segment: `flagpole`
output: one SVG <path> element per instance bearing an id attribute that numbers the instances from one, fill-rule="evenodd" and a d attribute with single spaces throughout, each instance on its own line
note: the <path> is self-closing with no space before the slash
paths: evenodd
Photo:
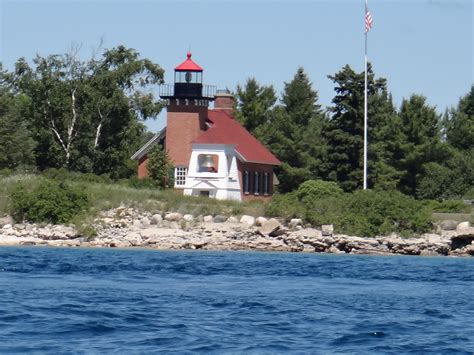
<path id="1" fill-rule="evenodd" d="M 364 158 L 363 167 L 363 189 L 366 190 L 367 188 L 367 95 L 367 68 L 368 64 L 367 55 L 367 34 L 368 32 L 366 27 L 365 30 L 365 71 L 364 94 L 364 145 L 363 160 Z M 367 13 L 367 0 L 365 0 L 365 9 L 364 20 Z"/>

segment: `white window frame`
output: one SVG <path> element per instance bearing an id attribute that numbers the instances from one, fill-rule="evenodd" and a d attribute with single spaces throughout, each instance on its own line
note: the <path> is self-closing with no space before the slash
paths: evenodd
<path id="1" fill-rule="evenodd" d="M 184 187 L 185 184 L 188 171 L 188 168 L 186 167 L 175 167 L 174 172 L 174 186 L 178 188 L 180 187 Z"/>

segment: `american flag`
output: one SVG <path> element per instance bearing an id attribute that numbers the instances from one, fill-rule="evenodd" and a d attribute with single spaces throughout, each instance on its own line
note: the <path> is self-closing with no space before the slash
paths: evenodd
<path id="1" fill-rule="evenodd" d="M 366 7 L 365 18 L 365 33 L 367 33 L 372 27 L 373 20 L 371 12 Z"/>

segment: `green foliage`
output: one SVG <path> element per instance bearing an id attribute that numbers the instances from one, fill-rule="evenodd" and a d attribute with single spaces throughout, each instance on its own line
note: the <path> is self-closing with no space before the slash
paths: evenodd
<path id="1" fill-rule="evenodd" d="M 163 189 L 172 187 L 174 185 L 173 176 L 173 169 L 174 169 L 167 152 L 160 144 L 157 144 L 149 151 L 148 156 L 147 169 L 150 177 L 156 184 L 159 188 Z"/>
<path id="2" fill-rule="evenodd" d="M 87 173 L 73 172 L 64 168 L 58 168 L 60 169 L 53 168 L 43 170 L 42 175 L 48 179 L 56 180 L 61 181 L 89 182 L 96 183 L 109 183 L 113 181 L 106 175 L 96 175 L 92 173 Z"/>
<path id="3" fill-rule="evenodd" d="M 265 210 L 265 214 L 269 216 L 280 217 L 289 220 L 292 218 L 299 218 L 304 216 L 305 210 L 305 206 L 298 199 L 295 191 L 290 193 L 282 194 L 277 194 L 273 195 L 271 202 L 267 206 Z"/>
<path id="4" fill-rule="evenodd" d="M 130 177 L 132 178 L 120 180 L 119 183 L 126 186 L 133 188 L 140 189 L 150 189 L 158 187 L 156 181 L 150 178 L 146 178 Z"/>
<path id="5" fill-rule="evenodd" d="M 449 200 L 441 201 L 427 200 L 423 202 L 425 207 L 434 212 L 439 213 L 467 213 L 471 212 L 471 206 L 467 205 L 461 200 Z"/>
<path id="6" fill-rule="evenodd" d="M 276 100 L 275 92 L 272 86 L 262 86 L 257 82 L 255 78 L 249 78 L 246 82 L 244 87 L 238 86 L 236 98 L 237 99 L 236 118 L 241 122 L 243 126 L 251 132 L 258 138 L 263 139 L 266 132 L 266 127 L 270 118 L 270 111 Z"/>
<path id="7" fill-rule="evenodd" d="M 318 93 L 312 89 L 312 85 L 303 69 L 299 68 L 290 83 L 285 83 L 285 88 L 282 97 L 282 105 L 276 107 L 273 111 L 266 137 L 266 142 L 272 151 L 283 163 L 277 172 L 280 183 L 278 187 L 280 192 L 287 192 L 295 190 L 300 184 L 307 180 L 319 175 L 320 169 L 323 165 L 324 143 L 321 133 L 322 126 L 325 120 L 325 116 L 317 102 L 318 98 Z"/>
<path id="8" fill-rule="evenodd" d="M 22 183 L 18 183 L 10 196 L 12 203 L 12 208 L 11 212 L 16 221 L 21 221 L 26 220 L 32 222 L 65 223 L 70 221 L 74 216 L 88 208 L 89 204 L 88 198 L 81 187 L 69 185 L 64 182 L 60 182 L 49 180 L 43 180 L 37 187 L 30 191 L 28 184 Z"/>
<path id="9" fill-rule="evenodd" d="M 349 231 L 357 235 L 366 235 L 371 236 L 396 232 L 405 235 L 426 232 L 430 230 L 432 226 L 430 221 L 431 211 L 427 209 L 423 208 L 422 204 L 414 199 L 398 192 L 386 192 L 370 190 L 359 190 L 349 196 L 347 200 L 348 217 L 346 221 L 342 221 L 341 226 L 342 230 L 346 232 Z"/>
<path id="10" fill-rule="evenodd" d="M 281 216 L 287 219 L 299 217 L 314 225 L 334 224 L 336 232 L 362 236 L 369 236 L 384 235 L 395 232 L 405 235 L 420 233 L 430 230 L 431 226 L 430 218 L 431 214 L 431 207 L 398 192 L 388 192 L 369 190 L 359 190 L 353 193 L 343 193 L 332 185 L 329 192 L 326 188 L 322 194 L 315 193 L 311 199 L 306 195 L 300 200 L 297 192 L 283 195 L 276 195 L 265 211 L 271 216 Z"/>
<path id="11" fill-rule="evenodd" d="M 423 173 L 423 165 L 430 162 L 439 162 L 443 161 L 448 153 L 445 146 L 441 143 L 441 132 L 440 130 L 441 118 L 434 107 L 427 105 L 425 97 L 418 95 L 413 95 L 407 100 L 403 100 L 399 115 L 402 122 L 402 130 L 406 139 L 401 148 L 403 154 L 399 162 L 398 166 L 404 173 L 400 183 L 402 188 L 402 192 L 415 196 L 420 183 L 420 179 Z"/>
<path id="12" fill-rule="evenodd" d="M 460 99 L 457 107 L 450 110 L 448 114 L 446 125 L 446 131 L 447 141 L 454 147 L 461 150 L 468 150 L 474 148 L 474 85 L 470 88 L 470 92 Z"/>
<path id="13" fill-rule="evenodd" d="M 21 166 L 30 166 L 34 165 L 34 153 L 35 144 L 28 123 L 25 118 L 28 113 L 25 109 L 28 104 L 28 99 L 23 95 L 14 96 L 10 90 L 6 81 L 6 73 L 2 71 L 2 67 L 0 62 L 0 169 L 15 169 Z"/>
<path id="14" fill-rule="evenodd" d="M 317 200 L 328 197 L 337 197 L 343 195 L 343 190 L 335 182 L 331 182 L 320 180 L 309 180 L 302 183 L 296 192 L 296 195 L 299 200 L 305 203 L 309 203 L 310 201 Z"/>
<path id="15" fill-rule="evenodd" d="M 323 132 L 328 144 L 326 179 L 337 181 L 345 191 L 352 191 L 362 186 L 363 170 L 364 98 L 364 72 L 356 73 L 350 66 L 346 65 L 333 76 L 328 76 L 335 84 L 336 95 L 332 101 L 334 105 L 329 108 L 331 115 L 328 125 Z M 382 78 L 376 78 L 369 63 L 368 70 L 368 115 L 370 123 L 369 138 L 370 145 L 369 154 L 369 182 L 371 186 L 393 189 L 397 184 L 401 174 L 394 167 L 394 162 L 397 161 L 402 138 L 401 131 L 401 123 L 397 115 L 387 88 L 386 80 Z"/>
<path id="16" fill-rule="evenodd" d="M 35 164 L 40 170 L 63 167 L 85 173 L 108 174 L 114 179 L 128 177 L 134 174 L 136 165 L 130 161 L 130 156 L 139 148 L 145 127 L 139 120 L 156 117 L 162 107 L 161 103 L 154 100 L 151 94 L 142 89 L 163 81 L 163 70 L 157 65 L 146 59 L 140 59 L 139 53 L 123 46 L 105 50 L 101 57 L 85 61 L 79 59 L 78 50 L 73 48 L 69 53 L 62 55 L 36 56 L 31 67 L 24 58 L 17 60 L 14 73 L 2 73 L 1 79 L 15 95 L 15 100 L 22 100 L 21 110 L 9 109 L 20 124 L 22 134 L 27 134 L 28 130 L 22 128 L 20 123 L 25 121 L 35 142 L 34 153 L 28 155 L 35 158 Z M 16 137 L 11 131 L 8 136 Z M 13 130 L 5 126 L 8 131 Z M 25 149 L 30 145 L 25 144 Z"/>

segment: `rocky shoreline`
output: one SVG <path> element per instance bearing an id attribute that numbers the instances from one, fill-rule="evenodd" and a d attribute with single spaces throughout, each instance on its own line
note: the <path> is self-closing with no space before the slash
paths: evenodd
<path id="1" fill-rule="evenodd" d="M 9 215 L 0 219 L 0 246 L 36 245 L 58 247 L 105 247 L 128 248 L 138 247 L 165 250 L 195 249 L 208 250 L 238 250 L 341 253 L 383 255 L 468 256 L 474 256 L 474 228 L 467 222 L 457 223 L 453 221 L 446 221 L 440 224 L 436 233 L 425 234 L 412 238 L 405 238 L 395 235 L 369 238 L 334 234 L 331 225 L 315 228 L 304 226 L 301 220 L 295 218 L 286 224 L 272 218 L 245 216 L 239 218 L 223 216 L 195 216 L 173 212 L 159 212 L 155 213 L 143 212 L 133 208 L 120 207 L 103 213 L 94 221 L 93 228 L 96 232 L 94 236 L 85 237 L 72 226 L 57 225 L 15 224 Z"/>

